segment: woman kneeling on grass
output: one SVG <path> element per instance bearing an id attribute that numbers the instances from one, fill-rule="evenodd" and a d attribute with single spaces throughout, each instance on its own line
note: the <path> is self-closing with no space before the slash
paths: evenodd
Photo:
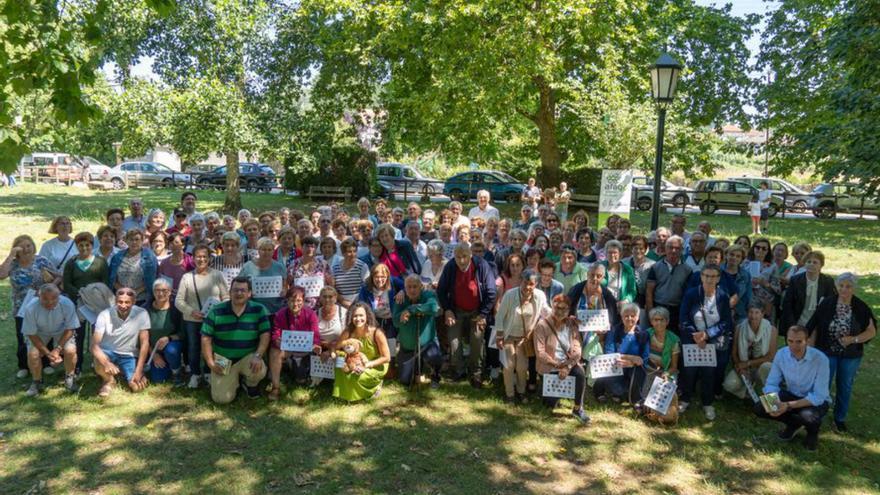
<path id="1" fill-rule="evenodd" d="M 560 379 L 565 379 L 570 375 L 575 377 L 575 397 L 572 413 L 581 423 L 586 424 L 590 422 L 590 418 L 585 412 L 583 405 L 586 386 L 586 376 L 584 368 L 580 365 L 581 357 L 581 351 L 580 334 L 576 325 L 572 323 L 568 315 L 571 304 L 570 300 L 567 296 L 560 294 L 553 298 L 551 316 L 540 321 L 535 328 L 534 340 L 537 358 L 537 371 L 542 374 L 558 374 Z M 555 398 L 544 398 L 545 404 L 554 408 L 559 400 Z"/>
<path id="2" fill-rule="evenodd" d="M 295 286 L 290 291 L 288 298 L 288 305 L 277 312 L 274 317 L 269 358 L 269 364 L 272 387 L 268 395 L 269 400 L 278 400 L 280 393 L 280 377 L 283 361 L 288 358 L 292 358 L 291 363 L 292 373 L 296 381 L 304 384 L 310 374 L 310 359 L 308 353 L 298 352 L 290 352 L 280 349 L 283 331 L 306 331 L 312 333 L 312 353 L 321 354 L 321 340 L 318 325 L 318 318 L 314 311 L 305 305 L 305 289 Z"/>
<path id="3" fill-rule="evenodd" d="M 340 345 L 349 339 L 356 339 L 360 344 L 360 351 L 365 357 L 365 362 L 357 364 L 348 372 L 338 366 L 335 370 L 335 380 L 333 388 L 333 396 L 351 402 L 378 396 L 381 389 L 383 378 L 387 372 L 390 359 L 390 353 L 385 335 L 381 329 L 376 327 L 376 321 L 372 312 L 366 304 L 359 302 L 352 305 L 349 311 L 349 318 L 346 328 L 340 337 Z"/>

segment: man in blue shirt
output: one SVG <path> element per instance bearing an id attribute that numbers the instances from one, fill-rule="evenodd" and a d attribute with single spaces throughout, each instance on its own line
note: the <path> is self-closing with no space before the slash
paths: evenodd
<path id="1" fill-rule="evenodd" d="M 755 405 L 755 413 L 762 418 L 772 419 L 783 423 L 787 426 L 778 435 L 780 439 L 787 441 L 793 439 L 799 429 L 805 427 L 807 434 L 803 444 L 809 450 L 816 450 L 818 442 L 818 433 L 824 416 L 829 408 L 829 362 L 827 357 L 820 351 L 807 345 L 808 332 L 806 328 L 795 325 L 788 329 L 787 340 L 788 346 L 780 350 L 774 358 L 771 371 L 763 390 L 764 394 L 777 393 L 781 402 L 776 412 L 767 413 L 760 402 Z M 780 388 L 784 381 L 785 389 Z"/>
<path id="2" fill-rule="evenodd" d="M 142 230 L 146 228 L 146 217 L 144 214 L 144 206 L 141 198 L 130 198 L 129 205 L 131 215 L 127 217 L 123 220 L 122 229 L 124 233 L 134 228 L 142 229 Z"/>

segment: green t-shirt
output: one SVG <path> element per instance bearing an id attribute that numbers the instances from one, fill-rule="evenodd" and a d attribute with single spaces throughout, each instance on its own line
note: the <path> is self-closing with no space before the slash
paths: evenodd
<path id="1" fill-rule="evenodd" d="M 149 333 L 150 345 L 153 346 L 160 338 L 178 334 L 178 329 L 173 321 L 171 314 L 171 308 L 163 310 L 158 310 L 150 306 L 148 310 L 151 325 Z"/>

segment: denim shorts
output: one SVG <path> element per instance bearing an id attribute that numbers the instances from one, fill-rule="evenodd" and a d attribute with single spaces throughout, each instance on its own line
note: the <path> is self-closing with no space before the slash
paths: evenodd
<path id="1" fill-rule="evenodd" d="M 131 380 L 135 372 L 137 359 L 132 356 L 118 354 L 112 351 L 102 349 L 102 350 L 109 360 L 119 368 L 127 382 Z"/>

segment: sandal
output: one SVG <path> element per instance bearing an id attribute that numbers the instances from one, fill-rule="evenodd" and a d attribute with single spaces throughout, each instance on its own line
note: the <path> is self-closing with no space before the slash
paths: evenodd
<path id="1" fill-rule="evenodd" d="M 280 395 L 280 389 L 277 387 L 271 387 L 273 388 L 269 391 L 267 396 L 268 400 L 272 401 L 276 401 L 279 399 Z"/>
<path id="2" fill-rule="evenodd" d="M 99 390 L 98 395 L 99 397 L 104 398 L 109 397 L 112 391 L 113 387 L 113 386 L 112 382 L 110 382 L 102 385 Z"/>

